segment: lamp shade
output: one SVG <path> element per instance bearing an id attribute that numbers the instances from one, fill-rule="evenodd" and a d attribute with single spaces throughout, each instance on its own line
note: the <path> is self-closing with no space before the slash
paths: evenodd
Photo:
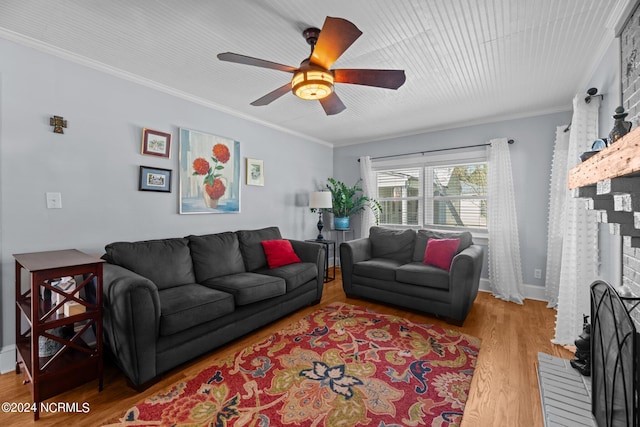
<path id="1" fill-rule="evenodd" d="M 309 208 L 324 209 L 332 208 L 332 202 L 331 193 L 328 191 L 322 191 L 318 192 L 313 192 L 309 193 Z"/>
<path id="2" fill-rule="evenodd" d="M 299 71 L 292 77 L 292 90 L 295 95 L 303 99 L 310 100 L 317 100 L 325 98 L 333 92 L 333 85 L 334 79 L 332 74 L 326 71 L 310 69 L 312 70 Z"/>

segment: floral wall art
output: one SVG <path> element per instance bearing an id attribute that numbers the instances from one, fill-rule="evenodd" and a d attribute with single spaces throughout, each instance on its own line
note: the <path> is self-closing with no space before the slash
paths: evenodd
<path id="1" fill-rule="evenodd" d="M 203 213 L 240 213 L 240 143 L 229 138 L 181 128 L 180 133 L 180 214 Z"/>

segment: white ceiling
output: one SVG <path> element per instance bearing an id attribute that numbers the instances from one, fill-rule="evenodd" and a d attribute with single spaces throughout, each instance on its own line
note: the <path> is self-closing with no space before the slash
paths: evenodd
<path id="1" fill-rule="evenodd" d="M 588 79 L 609 43 L 615 23 L 630 0 L 228 0 L 56 0 L 0 0 L 0 37 L 41 49 L 274 127 L 338 146 L 446 128 L 570 109 L 573 95 L 585 90 Z M 336 91 L 348 109 L 335 116 L 326 116 L 318 101 L 304 101 L 289 93 L 267 106 L 255 107 L 249 103 L 288 82 L 290 73 L 219 61 L 216 54 L 229 51 L 297 67 L 309 54 L 309 47 L 300 33 L 309 26 L 321 27 L 326 16 L 346 18 L 364 33 L 336 62 L 332 68 L 356 68 L 405 69 L 407 81 L 398 91 L 355 85 L 337 84 Z"/>

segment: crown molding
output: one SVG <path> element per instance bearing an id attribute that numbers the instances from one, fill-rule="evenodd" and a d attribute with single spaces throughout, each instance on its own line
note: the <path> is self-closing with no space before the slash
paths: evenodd
<path id="1" fill-rule="evenodd" d="M 616 37 L 619 37 L 623 27 L 627 22 L 633 12 L 640 2 L 639 0 L 618 0 L 605 24 L 605 27 L 614 30 Z"/>
<path id="2" fill-rule="evenodd" d="M 0 28 L 0 37 L 32 49 L 111 75 L 115 77 L 141 85 L 199 105 L 219 111 L 233 116 L 248 121 L 319 144 L 330 147 L 334 147 L 332 143 L 297 132 L 291 130 L 240 112 L 186 92 L 181 91 L 174 88 L 123 70 L 108 65 L 40 41 L 6 29 Z"/>

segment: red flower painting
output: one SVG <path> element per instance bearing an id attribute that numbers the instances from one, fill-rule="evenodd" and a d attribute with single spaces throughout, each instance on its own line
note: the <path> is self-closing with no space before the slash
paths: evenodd
<path id="1" fill-rule="evenodd" d="M 197 158 L 193 161 L 193 175 L 200 175 L 204 176 L 203 182 L 204 190 L 211 199 L 218 199 L 222 197 L 226 190 L 225 183 L 221 180 L 223 167 L 230 160 L 230 152 L 228 147 L 224 144 L 219 144 L 213 145 L 212 152 L 211 163 L 207 160 L 201 157 Z"/>

